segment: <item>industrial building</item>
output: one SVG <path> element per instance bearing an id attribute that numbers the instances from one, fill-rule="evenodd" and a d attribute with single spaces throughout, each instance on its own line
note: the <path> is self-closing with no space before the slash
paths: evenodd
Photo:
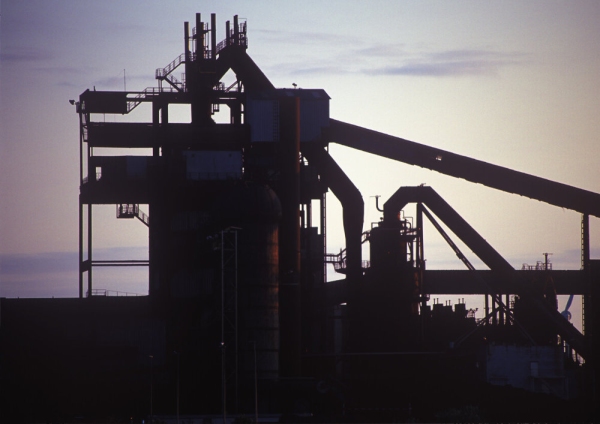
<path id="1" fill-rule="evenodd" d="M 597 402 L 598 308 L 600 261 L 590 258 L 589 217 L 600 217 L 600 194 L 558 183 L 338 121 L 329 116 L 330 97 L 324 89 L 276 88 L 248 54 L 247 24 L 236 17 L 226 23 L 226 39 L 217 40 L 215 14 L 206 23 L 198 13 L 193 27 L 185 22 L 183 52 L 155 74 L 157 85 L 138 92 L 85 90 L 76 103 L 80 132 L 79 262 L 79 299 L 1 299 L 0 348 L 3 414 L 15 422 L 45 419 L 71 421 L 85 417 L 124 417 L 132 420 L 173 419 L 225 421 L 260 420 L 318 422 L 486 420 L 593 420 Z M 581 271 L 554 270 L 548 261 L 517 271 L 430 186 L 401 187 L 382 205 L 380 222 L 365 224 L 363 196 L 327 151 L 332 142 L 581 213 Z M 94 258 L 94 209 L 101 205 L 114 205 L 117 219 L 138 219 L 148 230 L 148 260 Z M 94 271 L 101 267 L 148 267 L 148 296 L 114 297 L 94 285 Z M 465 270 L 427 270 L 425 261 L 424 218 L 430 221 L 465 264 Z M 326 195 L 329 191 L 342 203 L 346 249 L 336 254 L 327 253 Z M 556 308 L 559 294 L 582 295 L 584 310 L 583 334 Z M 481 295 L 485 305 L 481 320 L 463 301 L 453 305 L 436 302 L 435 295 Z M 128 115 L 144 103 L 152 113 L 141 122 L 111 122 L 105 115 Z M 451 239 L 457 237 L 490 269 L 478 272 Z M 170 105 L 189 106 L 190 123 L 170 122 Z M 327 282 L 326 266 L 333 264 L 341 279 Z M 214 113 L 229 112 L 229 123 L 215 123 Z M 237 80 L 228 86 L 222 80 L 231 71 Z M 362 248 L 368 243 L 370 261 L 362 260 Z"/>

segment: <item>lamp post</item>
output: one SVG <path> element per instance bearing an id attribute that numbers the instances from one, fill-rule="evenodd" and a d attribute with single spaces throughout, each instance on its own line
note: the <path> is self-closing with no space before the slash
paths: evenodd
<path id="1" fill-rule="evenodd" d="M 225 348 L 225 344 L 222 340 L 221 345 L 221 364 L 222 370 L 221 368 L 222 388 L 222 406 L 223 424 L 226 424 L 227 420 L 226 415 L 226 396 L 227 392 L 226 387 L 226 370 L 225 361 L 226 357 Z"/>
<path id="2" fill-rule="evenodd" d="M 253 345 L 254 357 L 254 394 L 255 400 L 254 398 L 255 404 L 255 423 L 258 424 L 258 401 L 257 380 L 257 364 L 256 345 L 256 341 L 252 341 Z"/>
<path id="3" fill-rule="evenodd" d="M 174 353 L 177 357 L 177 374 L 176 395 L 176 406 L 177 424 L 180 424 L 179 406 L 180 394 L 180 354 L 176 351 L 174 351 Z"/>
<path id="4" fill-rule="evenodd" d="M 150 368 L 150 423 L 154 422 L 153 421 L 153 355 L 149 355 L 151 367 Z"/>

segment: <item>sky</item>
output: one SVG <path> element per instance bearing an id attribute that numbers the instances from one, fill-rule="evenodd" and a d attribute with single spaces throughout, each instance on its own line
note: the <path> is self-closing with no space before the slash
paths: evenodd
<path id="1" fill-rule="evenodd" d="M 600 24 L 600 2 L 594 1 L 326 1 L 281 2 L 277 1 L 180 1 L 168 4 L 160 1 L 3 0 L 0 5 L 0 297 L 77 297 L 79 158 L 78 118 L 70 101 L 87 89 L 139 91 L 155 85 L 154 69 L 165 66 L 183 52 L 183 21 L 194 27 L 196 11 L 207 21 L 216 12 L 218 41 L 225 38 L 225 21 L 237 14 L 248 23 L 249 54 L 276 87 L 324 88 L 330 96 L 330 117 L 591 191 L 600 193 L 600 118 Z M 401 186 L 426 184 L 432 187 L 516 268 L 544 259 L 542 253 L 549 252 L 555 269 L 579 269 L 581 214 L 333 144 L 330 153 L 362 193 L 366 205 L 365 230 L 380 219 L 373 196 L 386 200 Z M 94 254 L 96 259 L 147 259 L 147 228 L 138 221 L 116 220 L 114 207 L 94 208 Z M 429 269 L 463 269 L 463 265 L 430 225 L 425 227 L 425 250 Z M 97 276 L 109 289 L 147 294 L 147 271 L 118 269 Z M 344 245 L 340 207 L 332 195 L 328 195 L 328 252 L 338 252 Z M 592 258 L 600 258 L 600 224 L 597 217 L 590 217 Z M 140 107 L 130 116 L 105 119 L 150 121 L 148 110 Z M 453 236 L 458 245 L 479 270 L 486 267 Z"/>

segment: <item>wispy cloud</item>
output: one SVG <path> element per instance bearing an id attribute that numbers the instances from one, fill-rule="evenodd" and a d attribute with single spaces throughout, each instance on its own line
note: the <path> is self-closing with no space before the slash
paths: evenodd
<path id="1" fill-rule="evenodd" d="M 331 48 L 338 46 L 356 45 L 361 40 L 356 37 L 348 37 L 333 33 L 317 32 L 305 32 L 274 30 L 263 30 L 253 30 L 253 34 L 255 33 L 270 45 L 278 43 L 285 44 L 287 48 L 290 44 L 295 46 L 307 44 L 315 47 L 324 46 Z"/>
<path id="2" fill-rule="evenodd" d="M 6 51 L 0 53 L 0 62 L 6 65 L 27 63 L 44 62 L 48 60 L 52 57 L 47 51 L 35 49 L 25 49 L 27 50 L 13 51 Z"/>
<path id="3" fill-rule="evenodd" d="M 96 86 L 100 89 L 102 86 L 102 89 L 113 89 L 116 87 L 122 87 L 124 82 L 123 71 L 119 74 L 112 77 L 107 77 L 94 80 L 92 84 Z M 127 83 L 134 82 L 149 82 L 147 81 L 154 82 L 147 74 L 131 74 L 127 73 L 125 78 Z"/>
<path id="4" fill-rule="evenodd" d="M 271 68 L 276 72 L 291 75 L 307 75 L 326 74 L 330 75 L 359 74 L 418 77 L 495 76 L 502 70 L 510 66 L 519 66 L 527 63 L 529 59 L 528 53 L 513 51 L 504 51 L 492 46 L 469 48 L 441 49 L 425 45 L 413 45 L 395 42 L 374 44 L 358 38 L 352 39 L 329 33 L 310 33 L 261 30 L 261 34 L 272 44 L 278 42 L 300 46 L 310 46 L 309 50 L 298 49 L 295 56 L 282 55 L 281 59 L 287 62 L 274 64 Z"/>
<path id="5" fill-rule="evenodd" d="M 364 68 L 363 73 L 379 75 L 424 76 L 437 77 L 460 76 L 494 76 L 502 69 L 506 67 L 520 65 L 526 62 L 527 56 L 522 53 L 475 49 L 462 49 L 458 50 L 446 50 L 421 53 L 408 58 L 401 58 L 398 65 Z"/>

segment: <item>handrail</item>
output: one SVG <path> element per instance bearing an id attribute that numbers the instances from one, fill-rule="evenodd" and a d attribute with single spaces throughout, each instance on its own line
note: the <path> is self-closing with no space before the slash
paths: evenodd
<path id="1" fill-rule="evenodd" d="M 325 263 L 330 263 L 334 265 L 334 269 L 336 272 L 345 273 L 346 267 L 346 248 L 340 250 L 340 252 L 336 254 L 328 253 L 324 253 L 324 259 Z M 370 231 L 366 231 L 362 233 L 361 240 L 361 244 L 363 244 L 370 239 Z M 361 266 L 363 270 L 369 268 L 370 268 L 370 260 L 361 260 Z"/>
<path id="2" fill-rule="evenodd" d="M 235 30 L 233 29 L 230 30 L 229 38 L 223 40 L 217 44 L 215 55 L 219 53 L 222 50 L 229 45 L 236 45 L 244 47 L 248 47 L 247 28 L 247 23 L 243 22 L 238 25 L 238 38 L 236 41 L 235 34 Z M 229 39 L 229 44 L 226 43 Z"/>
<path id="3" fill-rule="evenodd" d="M 91 294 L 90 294 L 89 290 L 86 294 L 86 297 L 104 296 L 105 297 L 113 296 L 120 297 L 118 296 L 125 297 L 133 296 L 135 297 L 140 296 L 144 296 L 141 294 L 114 290 L 102 289 L 92 289 Z M 113 293 L 115 294 L 110 294 Z"/>
<path id="4" fill-rule="evenodd" d="M 164 78 L 168 75 L 175 69 L 183 62 L 185 62 L 186 57 L 186 53 L 182 53 L 164 68 L 160 68 L 156 69 L 155 74 L 156 79 Z"/>
<path id="5" fill-rule="evenodd" d="M 227 40 L 225 39 L 218 43 L 217 46 L 215 55 L 217 54 L 227 46 Z"/>
<path id="6" fill-rule="evenodd" d="M 238 81 L 237 80 L 235 81 L 228 87 L 223 91 L 227 92 L 230 92 L 232 88 L 238 84 Z"/>
<path id="7" fill-rule="evenodd" d="M 116 214 L 117 218 L 131 218 L 136 217 L 144 224 L 149 227 L 149 216 L 140 209 L 138 204 L 116 204 Z"/>
<path id="8" fill-rule="evenodd" d="M 178 91 L 185 91 L 185 84 L 177 79 L 176 77 L 172 75 L 168 75 L 163 78 L 162 79 L 166 80 L 170 85 Z"/>
<path id="9" fill-rule="evenodd" d="M 168 87 L 168 90 L 161 87 L 146 87 L 143 91 L 138 93 L 134 98 L 128 99 L 127 104 L 127 113 L 131 112 L 134 109 L 143 101 L 148 98 L 159 94 L 163 92 L 174 92 L 173 87 Z"/>
<path id="10" fill-rule="evenodd" d="M 537 261 L 536 265 L 531 265 L 524 263 L 523 262 L 521 270 L 526 271 L 551 271 L 552 269 L 552 263 L 546 263 L 541 261 Z"/>
<path id="11" fill-rule="evenodd" d="M 139 206 L 137 209 L 137 215 L 136 213 L 137 218 L 141 221 L 147 226 L 149 226 L 149 216 L 139 209 Z"/>

